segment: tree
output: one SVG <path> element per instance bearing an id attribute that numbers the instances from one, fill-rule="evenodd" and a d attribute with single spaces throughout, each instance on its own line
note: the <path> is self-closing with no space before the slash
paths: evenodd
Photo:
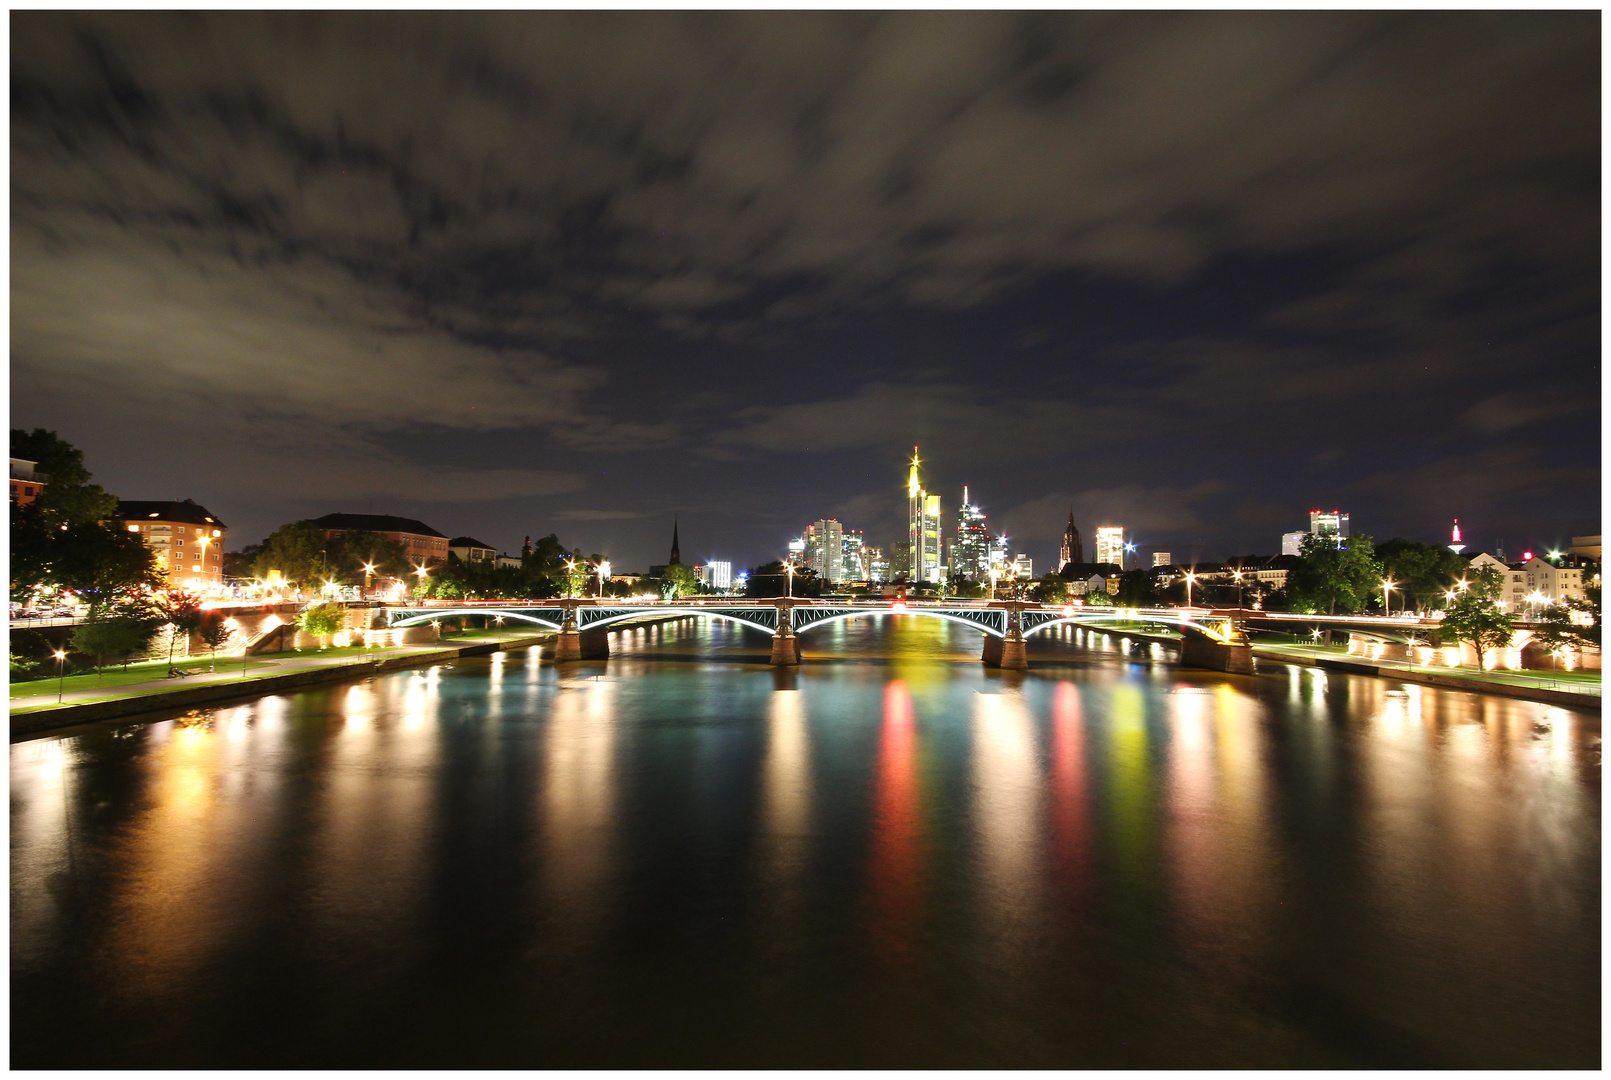
<path id="1" fill-rule="evenodd" d="M 1485 654 L 1489 649 L 1507 646 L 1513 635 L 1512 618 L 1499 606 L 1498 599 L 1504 579 L 1499 570 L 1492 566 L 1484 566 L 1472 572 L 1469 587 L 1445 607 L 1445 614 L 1439 629 L 1439 637 L 1450 642 L 1470 641 L 1476 651 L 1478 671 L 1483 670 Z"/>
<path id="2" fill-rule="evenodd" d="M 1376 548 L 1375 553 L 1386 575 L 1394 580 L 1396 591 L 1402 596 L 1407 608 L 1425 610 L 1441 606 L 1444 594 L 1464 572 L 1466 565 L 1460 556 L 1445 546 L 1425 544 L 1402 538 L 1394 538 Z"/>
<path id="3" fill-rule="evenodd" d="M 1059 576 L 1055 574 L 1048 574 L 1035 585 L 1031 592 L 1031 598 L 1040 603 L 1060 604 L 1066 601 L 1068 588 L 1067 583 Z"/>
<path id="4" fill-rule="evenodd" d="M 1084 596 L 1085 606 L 1110 607 L 1114 606 L 1112 597 L 1103 589 L 1088 591 Z"/>
<path id="5" fill-rule="evenodd" d="M 299 585 L 323 582 L 331 572 L 327 555 L 323 529 L 310 521 L 302 520 L 283 525 L 263 541 L 261 553 L 253 560 L 253 572 L 260 577 L 267 577 L 271 571 L 278 571 L 285 580 Z"/>
<path id="6" fill-rule="evenodd" d="M 104 612 L 100 613 L 92 612 L 90 618 L 75 629 L 71 639 L 72 647 L 79 652 L 94 659 L 98 677 L 105 662 L 110 659 L 127 661 L 133 655 L 147 648 L 156 631 L 156 625 L 149 620 L 128 614 Z"/>
<path id="7" fill-rule="evenodd" d="M 317 638 L 326 638 L 338 633 L 345 624 L 346 608 L 340 603 L 324 603 L 307 608 L 298 616 L 298 626 L 305 632 Z"/>
<path id="8" fill-rule="evenodd" d="M 1596 606 L 1589 603 L 1570 601 L 1565 604 L 1551 605 L 1542 612 L 1534 628 L 1534 636 L 1554 650 L 1564 646 L 1580 649 L 1591 647 L 1598 648 L 1600 644 L 1599 612 Z M 1574 612 L 1588 615 L 1588 624 L 1573 620 Z"/>
<path id="9" fill-rule="evenodd" d="M 667 567 L 660 590 L 662 599 L 672 600 L 684 595 L 693 595 L 699 591 L 701 584 L 690 567 L 679 564 L 674 564 Z"/>
<path id="10" fill-rule="evenodd" d="M 119 602 L 130 594 L 160 587 L 164 582 L 154 555 L 137 534 L 129 532 L 117 522 L 107 525 L 92 521 L 59 525 L 55 531 L 46 578 L 48 582 L 70 589 L 90 604 L 92 610 Z"/>
<path id="11" fill-rule="evenodd" d="M 209 671 L 214 670 L 217 650 L 227 645 L 236 632 L 230 625 L 221 611 L 205 612 L 197 633 L 202 643 L 208 647 L 210 654 Z"/>
<path id="12" fill-rule="evenodd" d="M 37 464 L 46 479 L 39 496 L 25 507 L 12 506 L 11 528 L 10 580 L 13 596 L 30 593 L 43 584 L 65 584 L 62 574 L 95 579 L 103 576 L 87 568 L 84 561 L 101 555 L 123 564 L 131 548 L 145 549 L 138 537 L 126 534 L 118 524 L 104 524 L 116 514 L 117 499 L 89 481 L 91 475 L 83 463 L 83 453 L 48 430 L 11 430 L 11 455 Z M 145 562 L 154 568 L 154 558 L 146 551 Z"/>
<path id="13" fill-rule="evenodd" d="M 324 547 L 331 580 L 344 584 L 360 584 L 364 581 L 366 564 L 374 567 L 373 575 L 396 577 L 404 577 L 415 569 L 408 559 L 406 546 L 401 542 L 367 530 L 350 530 L 330 539 Z"/>
<path id="14" fill-rule="evenodd" d="M 47 479 L 38 497 L 30 506 L 39 508 L 51 524 L 89 522 L 110 519 L 116 514 L 117 499 L 97 485 L 89 483 L 92 475 L 84 465 L 83 452 L 60 438 L 56 432 L 37 428 L 29 432 L 12 428 L 10 438 L 11 456 L 34 462 Z"/>
<path id="15" fill-rule="evenodd" d="M 1359 611 L 1380 588 L 1381 568 L 1375 559 L 1371 537 L 1363 535 L 1342 538 L 1343 547 L 1336 546 L 1337 538 L 1312 534 L 1304 538 L 1299 562 L 1288 575 L 1287 591 L 1294 605 L 1307 604 L 1334 615 L 1340 607 L 1345 612 Z"/>
<path id="16" fill-rule="evenodd" d="M 1148 570 L 1130 570 L 1122 573 L 1115 600 L 1118 605 L 1129 608 L 1140 608 L 1156 606 L 1158 602 L 1154 585 L 1153 571 Z"/>
<path id="17" fill-rule="evenodd" d="M 988 586 L 962 575 L 956 575 L 951 578 L 951 595 L 959 599 L 975 599 L 984 598 Z"/>
<path id="18" fill-rule="evenodd" d="M 150 608 L 153 614 L 170 627 L 168 662 L 171 669 L 174 645 L 179 633 L 188 633 L 200 627 L 203 622 L 201 599 L 198 595 L 183 589 L 169 589 L 157 593 L 150 599 Z"/>
<path id="19" fill-rule="evenodd" d="M 29 678 L 53 652 L 50 641 L 37 630 L 17 629 L 10 632 L 10 667 L 12 682 Z"/>

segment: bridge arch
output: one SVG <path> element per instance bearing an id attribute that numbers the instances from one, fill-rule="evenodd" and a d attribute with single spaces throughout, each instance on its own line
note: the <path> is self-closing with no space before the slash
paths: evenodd
<path id="1" fill-rule="evenodd" d="M 908 615 L 942 619 L 969 627 L 990 636 L 1005 637 L 1004 632 L 982 621 L 968 618 L 947 611 L 921 608 L 903 608 L 899 609 L 862 609 L 841 611 L 813 619 L 804 625 L 795 628 L 797 634 L 802 634 L 827 624 L 867 616 L 879 617 Z"/>
<path id="2" fill-rule="evenodd" d="M 696 608 L 678 609 L 650 608 L 642 610 L 624 612 L 588 622 L 579 629 L 590 631 L 604 628 L 617 629 L 628 628 L 618 625 L 634 619 L 649 617 L 664 618 L 668 610 L 675 611 L 677 617 L 697 616 L 702 618 L 729 621 L 772 636 L 776 628 L 758 619 L 744 617 L 727 612 Z"/>
<path id="3" fill-rule="evenodd" d="M 388 626 L 395 628 L 418 625 L 447 618 L 455 618 L 469 615 L 516 620 L 555 630 L 562 629 L 561 622 L 514 609 L 484 608 L 451 608 L 407 613 L 401 617 L 393 618 Z"/>
<path id="4" fill-rule="evenodd" d="M 1167 614 L 1148 614 L 1130 613 L 1121 608 L 1099 614 L 1086 612 L 1065 616 L 1061 615 L 1038 622 L 1033 626 L 1022 630 L 1025 639 L 1055 626 L 1070 625 L 1100 628 L 1101 624 L 1121 621 L 1165 624 L 1178 626 L 1184 631 L 1193 632 L 1216 642 L 1227 643 L 1228 637 L 1216 627 L 1197 622 L 1189 617 Z"/>

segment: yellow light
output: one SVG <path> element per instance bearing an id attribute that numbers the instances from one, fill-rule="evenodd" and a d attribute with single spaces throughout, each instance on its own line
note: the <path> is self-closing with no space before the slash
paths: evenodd
<path id="1" fill-rule="evenodd" d="M 65 651 L 54 651 L 53 656 L 59 660 L 64 659 L 65 655 Z"/>

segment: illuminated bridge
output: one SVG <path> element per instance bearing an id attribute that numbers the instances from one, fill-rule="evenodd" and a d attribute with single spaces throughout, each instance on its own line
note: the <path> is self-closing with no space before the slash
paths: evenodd
<path id="1" fill-rule="evenodd" d="M 607 633 L 635 622 L 692 616 L 735 622 L 765 633 L 772 638 L 772 664 L 797 665 L 801 659 L 800 637 L 828 624 L 855 618 L 901 616 L 938 618 L 969 626 L 982 633 L 982 661 L 992 666 L 1026 669 L 1025 641 L 1037 634 L 1064 625 L 1098 627 L 1119 622 L 1162 624 L 1178 627 L 1183 637 L 1183 662 L 1193 666 L 1251 673 L 1251 650 L 1234 611 L 1218 612 L 1205 609 L 1126 609 L 1045 605 L 1016 601 L 976 602 L 873 601 L 837 602 L 789 598 L 746 600 L 694 600 L 651 603 L 615 603 L 591 600 L 559 600 L 540 602 L 458 602 L 411 608 L 387 608 L 386 625 L 396 628 L 423 624 L 447 617 L 482 616 L 551 629 L 559 634 L 556 652 L 558 660 L 598 659 L 609 656 Z"/>

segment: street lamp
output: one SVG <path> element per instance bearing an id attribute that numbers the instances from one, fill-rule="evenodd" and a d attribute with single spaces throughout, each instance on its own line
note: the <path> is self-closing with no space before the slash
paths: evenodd
<path id="1" fill-rule="evenodd" d="M 1191 588 L 1195 581 L 1195 573 L 1188 571 L 1185 576 L 1186 586 L 1186 608 L 1191 608 Z"/>
<path id="2" fill-rule="evenodd" d="M 605 582 L 610 577 L 611 565 L 609 559 L 601 559 L 596 568 L 599 579 L 599 598 L 603 598 L 605 594 Z"/>
<path id="3" fill-rule="evenodd" d="M 1128 542 L 1123 545 L 1123 552 L 1133 554 L 1136 549 L 1136 545 L 1132 542 Z M 1123 562 L 1121 555 L 1121 573 L 1124 569 Z"/>
<path id="4" fill-rule="evenodd" d="M 1243 575 L 1239 568 L 1232 573 L 1237 585 L 1238 595 L 1238 610 L 1241 611 L 1243 600 Z"/>
<path id="5" fill-rule="evenodd" d="M 58 704 L 61 704 L 63 699 L 64 677 L 64 666 L 65 650 L 57 650 L 53 654 L 58 661 L 59 688 L 58 697 Z"/>
<path id="6" fill-rule="evenodd" d="M 787 597 L 792 598 L 792 578 L 794 571 L 792 560 L 785 563 L 785 568 L 787 579 Z"/>
<path id="7" fill-rule="evenodd" d="M 428 575 L 428 568 L 423 564 L 416 567 L 415 572 L 419 579 L 418 589 L 423 596 L 426 579 Z"/>
<path id="8" fill-rule="evenodd" d="M 366 595 L 370 592 L 371 580 L 375 567 L 373 563 L 365 563 L 363 569 L 365 574 L 364 589 Z"/>
<path id="9" fill-rule="evenodd" d="M 1385 577 L 1382 581 L 1384 592 L 1384 615 L 1390 616 L 1390 591 L 1396 583 Z"/>
<path id="10" fill-rule="evenodd" d="M 566 598 L 572 598 L 575 586 L 575 559 L 573 557 L 566 560 L 567 573 L 566 586 Z"/>

